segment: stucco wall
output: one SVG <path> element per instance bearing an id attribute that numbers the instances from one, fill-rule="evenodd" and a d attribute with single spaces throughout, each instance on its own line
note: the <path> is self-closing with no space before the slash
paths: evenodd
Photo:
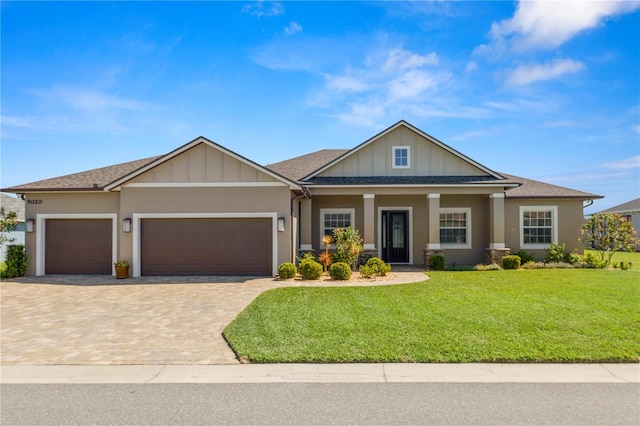
<path id="1" fill-rule="evenodd" d="M 566 244 L 566 250 L 570 252 L 577 249 L 579 253 L 583 253 L 583 246 L 578 240 L 580 236 L 580 230 L 584 221 L 583 204 L 583 200 L 539 199 L 506 199 L 505 201 L 505 234 L 506 244 L 513 254 L 521 249 L 533 255 L 538 259 L 542 259 L 545 255 L 545 249 L 536 249 L 521 246 L 520 211 L 520 206 L 557 206 L 557 220 L 558 244 Z"/>

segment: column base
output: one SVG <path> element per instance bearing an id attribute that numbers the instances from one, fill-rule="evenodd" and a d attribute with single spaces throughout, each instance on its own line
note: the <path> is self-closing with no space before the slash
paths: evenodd
<path id="1" fill-rule="evenodd" d="M 486 264 L 492 264 L 494 263 L 502 266 L 503 257 L 510 254 L 510 248 L 486 248 Z"/>
<path id="2" fill-rule="evenodd" d="M 430 257 L 435 256 L 444 256 L 444 251 L 441 249 L 433 249 L 425 248 L 427 249 L 423 249 L 423 264 L 425 269 L 429 268 L 429 261 Z"/>

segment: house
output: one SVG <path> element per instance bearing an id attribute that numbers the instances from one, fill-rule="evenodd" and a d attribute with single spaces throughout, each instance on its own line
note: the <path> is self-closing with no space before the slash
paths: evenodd
<path id="1" fill-rule="evenodd" d="M 26 195 L 26 218 L 35 225 L 26 237 L 30 274 L 112 274 L 112 262 L 118 259 L 130 260 L 132 275 L 276 275 L 279 263 L 293 260 L 301 251 L 322 251 L 321 237 L 338 227 L 352 226 L 360 231 L 366 251 L 391 263 L 423 265 L 425 256 L 443 253 L 448 264 L 472 264 L 495 261 L 508 251 L 525 250 L 540 256 L 551 242 L 566 243 L 569 251 L 579 247 L 578 238 L 583 216 L 583 203 L 601 196 L 500 173 L 488 168 L 402 120 L 350 150 L 323 150 L 264 167 L 201 136 L 165 155 L 11 187 L 3 191 Z"/>
<path id="2" fill-rule="evenodd" d="M 607 213 L 620 214 L 624 216 L 628 220 L 632 223 L 633 228 L 640 236 L 640 198 L 635 199 L 599 212 L 597 213 Z M 636 251 L 640 251 L 640 246 L 636 246 Z"/>
<path id="3" fill-rule="evenodd" d="M 0 246 L 0 261 L 5 261 L 6 257 L 6 246 L 13 244 L 25 244 L 25 202 L 21 199 L 5 194 L 0 193 L 0 205 L 4 210 L 5 214 L 12 212 L 16 213 L 17 226 L 15 230 L 4 234 L 7 239 L 4 245 Z"/>

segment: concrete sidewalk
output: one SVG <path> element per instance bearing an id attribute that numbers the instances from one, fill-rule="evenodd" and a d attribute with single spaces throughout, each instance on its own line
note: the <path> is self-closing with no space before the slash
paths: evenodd
<path id="1" fill-rule="evenodd" d="M 386 364 L 256 364 L 234 365 L 132 365 L 108 366 L 0 366 L 0 384 L 49 384 L 164 383 L 446 383 L 640 383 L 640 364 Z"/>

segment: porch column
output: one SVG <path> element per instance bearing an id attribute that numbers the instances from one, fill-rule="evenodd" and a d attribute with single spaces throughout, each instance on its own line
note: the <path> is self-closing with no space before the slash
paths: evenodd
<path id="1" fill-rule="evenodd" d="M 364 240 L 364 250 L 375 250 L 375 225 L 374 227 L 375 219 L 375 209 L 374 204 L 375 198 L 375 194 L 363 194 L 364 216 L 363 236 Z"/>
<path id="2" fill-rule="evenodd" d="M 300 244 L 299 251 L 303 252 L 307 251 L 311 251 L 313 249 L 312 240 L 312 199 L 305 198 L 301 200 L 300 205 L 300 238 Z"/>
<path id="3" fill-rule="evenodd" d="M 502 266 L 502 258 L 510 253 L 510 249 L 506 248 L 505 239 L 505 225 L 504 202 L 505 195 L 502 191 L 501 193 L 494 193 L 489 195 L 490 206 L 489 231 L 490 242 L 489 246 L 486 250 L 486 263 L 489 264 L 495 263 Z"/>
<path id="4" fill-rule="evenodd" d="M 494 193 L 489 196 L 490 200 L 490 249 L 501 249 L 505 248 L 505 227 L 504 204 L 504 193 Z"/>
<path id="5" fill-rule="evenodd" d="M 427 195 L 428 209 L 428 239 L 427 250 L 440 250 L 440 234 L 439 230 L 440 212 L 440 193 L 432 193 Z"/>

